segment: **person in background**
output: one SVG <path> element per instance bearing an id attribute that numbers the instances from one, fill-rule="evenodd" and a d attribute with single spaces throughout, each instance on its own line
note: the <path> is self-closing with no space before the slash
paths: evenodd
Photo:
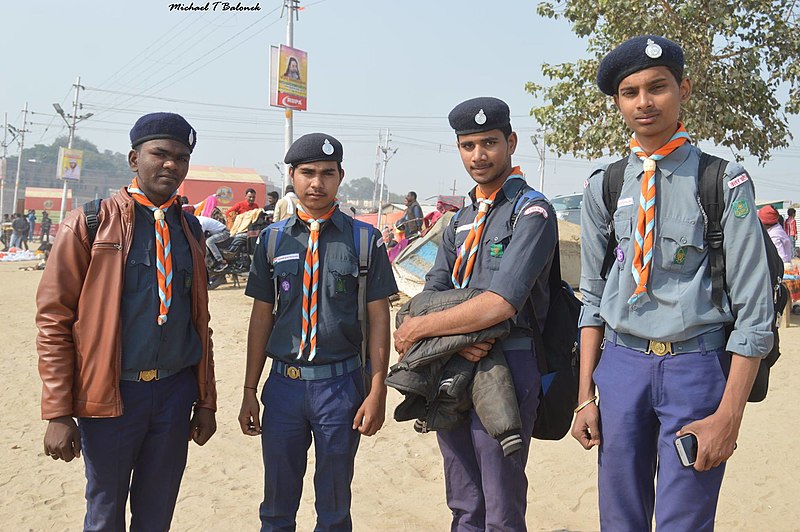
<path id="1" fill-rule="evenodd" d="M 779 220 L 779 214 L 773 206 L 768 205 L 761 208 L 758 212 L 758 218 L 767 231 L 780 256 L 784 263 L 790 263 L 792 256 L 792 243 L 790 239 Z"/>
<path id="2" fill-rule="evenodd" d="M 2 231 L 0 235 L 0 239 L 2 242 L 6 250 L 11 247 L 11 243 L 13 232 L 12 221 L 8 213 L 3 214 L 2 227 Z"/>
<path id="3" fill-rule="evenodd" d="M 382 233 L 382 237 L 385 244 L 387 250 L 393 248 L 398 244 L 394 237 L 393 231 L 391 230 L 389 226 L 384 226 Z"/>
<path id="4" fill-rule="evenodd" d="M 791 243 L 791 247 L 792 257 L 794 257 L 796 253 L 797 235 L 796 212 L 795 208 L 789 208 L 787 212 L 787 218 L 784 224 L 784 229 L 787 234 L 789 238 Z"/>
<path id="5" fill-rule="evenodd" d="M 228 228 L 232 226 L 235 219 L 239 215 L 259 208 L 258 204 L 255 202 L 256 198 L 256 191 L 252 188 L 248 188 L 245 193 L 245 200 L 239 202 L 235 204 L 225 213 L 228 223 L 227 222 Z"/>
<path id="6" fill-rule="evenodd" d="M 11 247 L 15 247 L 19 249 L 23 248 L 28 251 L 27 237 L 30 226 L 26 218 L 20 213 L 15 213 L 13 218 L 12 225 L 13 232 L 11 240 Z"/>
<path id="7" fill-rule="evenodd" d="M 34 209 L 30 209 L 27 215 L 27 219 L 29 226 L 27 236 L 27 240 L 32 241 L 34 236 L 36 220 L 36 214 Z"/>
<path id="8" fill-rule="evenodd" d="M 405 233 L 405 238 L 410 239 L 418 235 L 422 227 L 424 217 L 422 211 L 421 207 L 417 201 L 417 195 L 415 191 L 410 191 L 405 198 L 405 203 L 407 207 L 404 214 L 400 220 L 395 224 L 397 228 Z"/>
<path id="9" fill-rule="evenodd" d="M 279 199 L 279 194 L 275 191 L 270 191 L 267 196 L 267 204 L 264 208 L 264 212 L 268 218 L 269 223 L 271 223 L 273 219 L 276 206 Z"/>
<path id="10" fill-rule="evenodd" d="M 42 211 L 42 218 L 40 226 L 41 242 L 45 243 L 49 242 L 50 233 L 52 224 L 52 221 L 47 211 Z"/>
<path id="11" fill-rule="evenodd" d="M 206 237 L 206 246 L 216 261 L 215 267 L 212 269 L 216 273 L 221 272 L 225 267 L 227 262 L 222 255 L 217 244 L 229 238 L 230 234 L 225 224 L 221 221 L 210 217 L 198 216 L 197 218 Z"/>
<path id="12" fill-rule="evenodd" d="M 277 222 L 291 217 L 295 212 L 296 206 L 298 202 L 298 198 L 294 191 L 294 187 L 291 185 L 287 185 L 284 197 L 279 200 L 276 205 L 273 217 L 273 222 Z"/>

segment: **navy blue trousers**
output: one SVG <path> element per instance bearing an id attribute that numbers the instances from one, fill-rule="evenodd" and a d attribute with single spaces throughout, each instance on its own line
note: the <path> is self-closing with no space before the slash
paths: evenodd
<path id="1" fill-rule="evenodd" d="M 504 353 L 512 375 L 521 416 L 523 449 L 505 458 L 500 443 L 489 435 L 473 409 L 470 413 L 469 420 L 452 430 L 436 432 L 444 463 L 447 503 L 453 515 L 451 530 L 456 531 L 510 530 L 517 531 L 526 531 L 525 519 L 528 483 L 525 470 L 539 399 L 541 379 L 532 345 L 532 339 L 527 339 L 528 349 L 518 349 L 521 338 L 504 343 Z"/>
<path id="2" fill-rule="evenodd" d="M 263 414 L 262 419 L 262 449 L 265 471 L 264 499 L 260 507 L 261 531 L 292 531 L 296 529 L 296 515 L 300 502 L 307 462 L 307 454 L 313 438 L 316 464 L 314 479 L 317 531 L 349 531 L 353 528 L 350 514 L 351 496 L 351 485 L 360 433 L 352 428 L 354 417 L 363 400 L 363 384 L 361 380 L 361 370 L 357 369 L 349 374 L 333 378 L 310 381 L 293 380 L 271 372 L 262 391 Z"/>
<path id="3" fill-rule="evenodd" d="M 153 531 L 169 530 L 187 457 L 192 406 L 199 396 L 196 380 L 191 368 L 177 374 L 161 380 L 146 382 L 120 381 L 124 415 L 114 418 L 79 418 L 79 425 L 87 485 L 86 490 L 87 508 L 84 523 L 85 531 L 123 531 L 126 527 L 126 503 L 130 492 L 131 518 L 130 530 Z"/>
<path id="4" fill-rule="evenodd" d="M 725 465 L 703 472 L 681 465 L 674 443 L 676 432 L 687 423 L 704 418 L 713 413 L 719 405 L 726 383 L 722 365 L 723 349 L 658 357 L 617 345 L 607 340 L 601 359 L 593 375 L 600 397 L 601 433 L 598 480 L 600 520 L 603 531 L 651 531 L 654 512 L 658 532 L 713 531 L 715 513 Z"/>

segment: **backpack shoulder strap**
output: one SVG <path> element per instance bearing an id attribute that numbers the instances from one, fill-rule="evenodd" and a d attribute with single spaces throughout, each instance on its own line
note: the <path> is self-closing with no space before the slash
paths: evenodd
<path id="1" fill-rule="evenodd" d="M 369 270 L 371 254 L 373 245 L 373 226 L 357 219 L 353 219 L 353 234 L 355 247 L 359 263 L 358 279 L 357 308 L 357 315 L 361 328 L 362 337 L 361 354 L 361 365 L 362 371 L 365 370 L 368 353 L 368 330 L 369 332 L 367 309 L 367 275 Z"/>
<path id="2" fill-rule="evenodd" d="M 265 228 L 263 234 L 267 239 L 265 246 L 265 250 L 269 266 L 273 265 L 280 238 L 284 232 L 287 220 L 283 220 L 274 223 Z M 274 294 L 275 302 L 273 306 L 273 315 L 277 313 L 279 305 L 280 296 L 277 277 L 273 276 Z"/>
<path id="3" fill-rule="evenodd" d="M 92 247 L 95 240 L 97 231 L 99 224 L 99 220 L 97 215 L 99 211 L 102 199 L 95 199 L 83 204 L 83 210 L 86 218 L 87 230 L 88 228 L 89 244 L 90 248 Z"/>
<path id="4" fill-rule="evenodd" d="M 698 181 L 697 186 L 701 206 L 707 218 L 705 238 L 709 245 L 709 259 L 711 271 L 712 291 L 711 298 L 715 307 L 721 310 L 725 285 L 725 261 L 722 247 L 724 238 L 721 222 L 724 206 L 724 198 L 723 183 L 727 164 L 726 160 L 705 153 L 701 153 L 698 169 Z"/>
<path id="5" fill-rule="evenodd" d="M 512 230 L 515 228 L 519 213 L 532 202 L 541 200 L 548 201 L 544 194 L 532 188 L 525 190 L 521 188 L 517 196 L 510 223 Z"/>
<path id="6" fill-rule="evenodd" d="M 609 214 L 609 237 L 603 262 L 601 269 L 601 278 L 606 279 L 614 260 L 614 250 L 616 246 L 616 237 L 613 222 L 614 213 L 615 213 L 624 180 L 624 173 L 628 162 L 628 158 L 624 157 L 610 164 L 604 173 L 602 188 L 604 204 Z"/>

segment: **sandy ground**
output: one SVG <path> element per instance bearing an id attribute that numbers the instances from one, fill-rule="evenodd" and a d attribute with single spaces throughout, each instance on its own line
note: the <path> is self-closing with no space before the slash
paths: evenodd
<path id="1" fill-rule="evenodd" d="M 5 348 L 0 373 L 0 399 L 3 430 L 0 434 L 0 529 L 11 531 L 34 530 L 80 530 L 84 511 L 84 468 L 80 460 L 67 464 L 44 456 L 41 443 L 45 425 L 39 414 L 40 383 L 36 369 L 34 296 L 41 272 L 19 271 L 20 264 L 0 264 L 0 291 L 5 315 L 0 342 Z M 236 420 L 240 403 L 245 355 L 245 335 L 250 303 L 241 290 L 224 287 L 211 294 L 219 395 L 218 432 L 204 448 L 192 446 L 172 529 L 209 531 L 256 530 L 258 526 L 257 510 L 262 491 L 262 468 L 259 439 L 242 436 Z M 717 518 L 717 530 L 760 530 L 787 531 L 800 529 L 800 506 L 796 499 L 796 479 L 800 464 L 796 449 L 794 429 L 798 424 L 797 389 L 791 386 L 800 379 L 800 320 L 782 334 L 783 357 L 774 370 L 770 394 L 764 403 L 748 406 L 736 454 L 729 463 Z M 441 460 L 433 434 L 417 435 L 409 423 L 400 424 L 390 420 L 376 437 L 362 439 L 357 459 L 352 513 L 356 530 L 448 530 L 449 512 L 444 501 L 444 485 Z M 583 451 L 572 439 L 555 442 L 534 442 L 529 461 L 528 524 L 531 530 L 598 530 L 596 474 L 596 453 Z M 298 530 L 312 530 L 314 525 L 312 472 L 313 451 L 298 519 Z M 389 418 L 400 396 L 390 390 Z"/>

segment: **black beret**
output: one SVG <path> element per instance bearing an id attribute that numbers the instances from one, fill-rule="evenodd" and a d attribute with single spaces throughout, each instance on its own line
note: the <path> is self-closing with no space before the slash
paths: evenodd
<path id="1" fill-rule="evenodd" d="M 341 163 L 343 159 L 343 151 L 342 144 L 333 136 L 322 133 L 311 133 L 302 136 L 295 140 L 288 150 L 284 159 L 284 163 L 294 166 L 299 164 L 320 161 L 332 161 Z"/>
<path id="2" fill-rule="evenodd" d="M 684 69 L 684 56 L 682 48 L 677 44 L 663 37 L 652 35 L 644 35 L 629 39 L 607 54 L 600 64 L 597 76 L 597 84 L 602 92 L 611 96 L 615 95 L 622 80 L 632 74 L 645 69 L 658 66 L 666 66 L 682 77 Z"/>
<path id="3" fill-rule="evenodd" d="M 508 105 L 500 99 L 489 97 L 478 97 L 460 103 L 449 113 L 448 118 L 450 125 L 455 131 L 456 135 L 464 135 L 499 129 L 510 128 L 510 113 Z"/>
<path id="4" fill-rule="evenodd" d="M 173 113 L 160 112 L 144 115 L 137 120 L 130 132 L 130 141 L 133 148 L 147 141 L 159 139 L 171 139 L 186 145 L 192 152 L 196 144 L 196 132 L 188 122 L 180 115 Z"/>

